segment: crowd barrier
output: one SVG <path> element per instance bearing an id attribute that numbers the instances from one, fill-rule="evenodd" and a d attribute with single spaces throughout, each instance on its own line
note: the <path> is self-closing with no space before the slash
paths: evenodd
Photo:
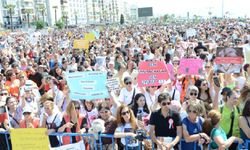
<path id="1" fill-rule="evenodd" d="M 115 147 L 115 140 L 114 135 L 108 134 L 99 134 L 98 136 L 98 140 L 92 140 L 95 136 L 94 134 L 90 134 L 84 133 L 85 134 L 73 133 L 53 133 L 49 135 L 52 136 L 58 136 L 59 141 L 60 145 L 58 146 L 62 146 L 62 137 L 65 136 L 71 136 L 69 137 L 76 136 L 80 136 L 86 139 L 86 138 L 90 140 L 87 141 L 91 143 L 88 144 L 95 146 L 93 148 L 96 150 L 102 150 L 102 138 L 111 138 L 112 142 L 112 149 L 116 148 Z M 6 150 L 11 150 L 9 140 L 9 132 L 0 132 L 0 135 L 3 135 L 5 139 L 6 144 L 8 149 Z M 241 144 L 239 144 L 238 148 L 241 150 L 247 150 L 248 146 L 249 148 L 250 140 L 246 140 L 245 143 Z M 147 137 L 148 140 L 151 140 L 152 146 L 152 150 L 154 150 L 154 144 L 150 137 Z M 140 146 L 139 145 L 138 150 L 141 150 L 142 142 L 139 142 Z M 128 150 L 128 148 L 127 144 L 125 146 L 125 150 Z M 183 138 L 180 143 L 180 146 L 184 140 Z M 196 150 L 196 146 L 195 145 L 193 150 Z M 126 137 L 126 143 L 127 143 L 128 139 Z M 196 144 L 198 143 L 194 142 L 192 143 Z M 208 146 L 208 149 L 210 149 L 210 146 Z M 69 142 L 72 143 L 72 141 Z M 1 144 L 0 146 L 1 148 Z"/>

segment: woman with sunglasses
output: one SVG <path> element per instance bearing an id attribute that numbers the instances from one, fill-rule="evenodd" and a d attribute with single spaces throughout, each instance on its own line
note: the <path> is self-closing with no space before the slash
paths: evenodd
<path id="1" fill-rule="evenodd" d="M 111 113 L 110 106 L 109 102 L 105 101 L 100 103 L 99 102 L 98 109 L 99 115 L 102 120 L 104 120 L 105 124 L 105 132 L 104 130 L 103 134 L 114 134 L 116 127 L 117 129 L 117 124 L 116 119 Z M 110 138 L 102 138 L 102 149 L 104 150 L 108 150 L 112 149 L 112 139 Z M 117 145 L 115 145 L 115 149 L 117 149 Z"/>
<path id="2" fill-rule="evenodd" d="M 160 109 L 159 109 L 151 114 L 149 123 L 150 125 L 150 135 L 152 140 L 157 146 L 157 148 L 162 149 L 178 149 L 178 144 L 182 136 L 182 132 L 181 119 L 180 114 L 171 110 L 170 111 L 170 106 L 172 98 L 171 97 L 168 93 L 161 93 L 158 97 L 158 102 L 160 105 Z"/>
<path id="3" fill-rule="evenodd" d="M 133 86 L 133 81 L 131 77 L 129 76 L 128 76 L 124 78 L 124 81 L 125 87 L 121 89 L 120 93 L 119 98 L 118 98 L 120 102 L 125 104 L 129 106 L 131 106 L 133 104 L 133 100 L 136 94 L 137 92 L 138 94 L 138 92 L 137 88 Z"/>
<path id="4" fill-rule="evenodd" d="M 202 148 L 200 145 L 201 144 L 205 143 L 208 144 L 210 140 L 209 136 L 207 134 L 203 133 L 202 134 L 202 129 L 203 119 L 204 118 L 200 117 L 200 112 L 202 109 L 201 105 L 196 103 L 190 103 L 187 107 L 187 111 L 188 115 L 187 117 L 183 119 L 182 123 L 183 131 L 183 136 L 185 140 L 186 141 L 183 141 L 181 145 L 181 149 L 195 149 L 196 146 L 196 150 L 201 150 Z M 199 143 L 199 146 L 198 144 Z"/>
<path id="5" fill-rule="evenodd" d="M 197 87 L 193 85 L 190 85 L 188 88 L 187 93 L 186 95 L 187 99 L 184 103 L 183 101 L 182 108 L 185 110 L 187 110 L 187 106 L 191 103 L 196 103 L 201 105 L 202 106 L 201 115 L 205 117 L 206 117 L 206 111 L 205 107 L 204 102 L 200 100 L 197 98 L 198 96 L 199 91 Z"/>
<path id="6" fill-rule="evenodd" d="M 198 87 L 199 93 L 198 91 L 198 96 L 197 98 L 202 101 L 204 102 L 205 110 L 206 108 L 206 113 L 208 113 L 211 109 L 212 111 L 212 97 L 210 91 L 209 84 L 208 86 L 208 81 L 204 79 L 198 79 L 197 81 L 196 79 L 195 86 Z"/>
<path id="7" fill-rule="evenodd" d="M 23 110 L 23 114 L 24 118 L 20 121 L 20 128 L 38 128 L 39 126 L 39 122 L 40 122 L 39 118 L 34 117 L 34 114 L 33 116 L 32 111 L 30 107 L 25 107 Z"/>
<path id="8" fill-rule="evenodd" d="M 139 128 L 143 128 L 142 126 L 138 126 L 137 123 L 137 121 L 132 110 L 127 106 L 122 104 L 118 109 L 117 112 L 117 122 L 118 126 L 115 131 L 114 136 L 116 138 L 121 138 L 121 147 L 124 147 L 124 149 L 126 144 L 128 148 L 130 150 L 137 150 L 139 145 L 137 140 L 135 138 L 136 134 L 136 130 Z M 126 139 L 124 138 L 127 138 L 127 143 L 126 143 Z"/>
<path id="9" fill-rule="evenodd" d="M 70 101 L 67 107 L 65 112 L 64 112 L 62 121 L 60 126 L 58 130 L 58 132 L 76 133 L 81 133 L 81 134 L 86 132 L 87 128 L 87 119 L 82 116 L 79 111 L 80 109 L 80 103 L 77 101 Z M 69 144 L 71 140 L 73 144 L 74 143 L 78 142 L 82 139 L 81 138 L 80 136 L 73 136 L 71 137 L 67 136 L 63 136 L 62 140 L 64 145 Z M 72 138 L 72 140 L 69 139 Z"/>

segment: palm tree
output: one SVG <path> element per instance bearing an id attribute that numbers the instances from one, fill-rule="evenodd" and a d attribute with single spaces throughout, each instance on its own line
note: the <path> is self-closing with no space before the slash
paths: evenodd
<path id="1" fill-rule="evenodd" d="M 7 9 L 7 10 L 9 14 L 11 27 L 11 31 L 13 31 L 13 23 L 12 16 L 14 13 L 14 11 L 15 5 L 11 4 L 7 4 L 9 5 L 5 5 L 4 8 Z"/>
<path id="2" fill-rule="evenodd" d="M 43 19 L 44 24 L 45 22 L 45 11 L 46 9 L 44 4 L 39 4 L 38 6 L 38 10 L 41 12 Z"/>
<path id="3" fill-rule="evenodd" d="M 57 21 L 57 10 L 58 6 L 54 6 L 51 8 L 55 9 L 55 24 Z"/>
<path id="4" fill-rule="evenodd" d="M 24 12 L 25 13 L 27 14 L 27 18 L 28 28 L 30 28 L 30 14 L 34 12 L 33 11 L 32 9 L 25 9 Z"/>

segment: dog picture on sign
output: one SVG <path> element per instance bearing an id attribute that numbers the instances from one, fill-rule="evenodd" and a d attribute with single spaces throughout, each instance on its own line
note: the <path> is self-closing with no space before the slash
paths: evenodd
<path id="1" fill-rule="evenodd" d="M 243 57 L 243 52 L 242 48 L 238 47 L 218 47 L 216 53 L 215 63 L 214 68 L 216 72 L 220 73 L 224 73 L 228 74 L 233 73 L 240 73 L 241 67 L 242 69 Z"/>

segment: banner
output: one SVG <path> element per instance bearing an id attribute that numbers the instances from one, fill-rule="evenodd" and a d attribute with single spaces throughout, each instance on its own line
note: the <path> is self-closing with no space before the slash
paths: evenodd
<path id="1" fill-rule="evenodd" d="M 73 48 L 76 49 L 88 49 L 89 47 L 89 41 L 87 40 L 81 39 L 77 39 L 79 40 L 74 40 L 73 44 Z"/>
<path id="2" fill-rule="evenodd" d="M 86 33 L 88 34 L 84 34 L 84 39 L 90 41 L 94 41 L 95 39 L 95 34 L 93 33 Z"/>
<path id="3" fill-rule="evenodd" d="M 85 150 L 85 146 L 83 141 L 82 140 L 77 143 L 71 144 L 70 144 L 62 146 L 55 148 L 50 148 L 50 150 Z"/>
<path id="4" fill-rule="evenodd" d="M 112 91 L 119 90 L 120 86 L 119 87 L 119 82 L 117 78 L 109 78 L 111 79 L 107 79 L 107 87 Z"/>
<path id="5" fill-rule="evenodd" d="M 49 150 L 49 139 L 47 135 L 45 134 L 47 130 L 46 128 L 18 128 L 14 129 L 11 129 L 10 134 L 11 138 L 12 148 L 14 150 Z"/>
<path id="6" fill-rule="evenodd" d="M 106 87 L 106 81 L 107 75 L 105 72 L 95 71 L 90 71 L 88 72 L 82 72 L 68 73 L 66 74 L 66 78 L 70 91 L 70 98 L 73 100 L 77 100 L 81 99 L 92 100 L 106 98 L 110 97 Z"/>
<path id="7" fill-rule="evenodd" d="M 139 88 L 140 87 L 151 86 L 158 86 L 163 84 L 163 83 L 169 79 L 169 73 L 166 65 L 164 61 L 141 61 L 139 65 L 138 83 Z"/>
<path id="8" fill-rule="evenodd" d="M 235 73 L 240 73 L 242 67 L 243 61 L 244 63 L 243 54 L 243 49 L 240 47 L 218 47 L 216 53 L 215 63 L 214 68 L 215 72 L 222 73 L 228 73 L 226 74 Z"/>
<path id="9" fill-rule="evenodd" d="M 180 66 L 179 64 L 178 74 L 191 75 L 199 75 L 203 74 L 203 60 L 201 59 L 194 59 L 184 58 L 180 60 Z"/>

